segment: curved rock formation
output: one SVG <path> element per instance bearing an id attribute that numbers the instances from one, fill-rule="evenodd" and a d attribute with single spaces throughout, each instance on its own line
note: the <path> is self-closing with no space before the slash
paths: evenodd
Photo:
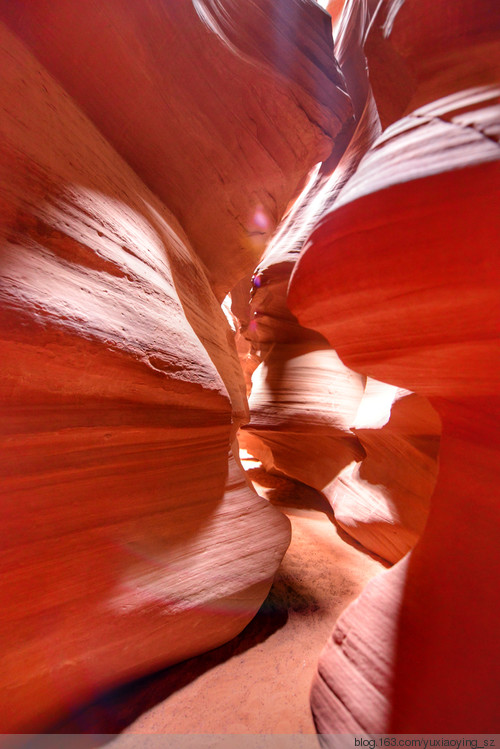
<path id="1" fill-rule="evenodd" d="M 101 4 L 61 0 L 22 0 L 0 3 L 0 16 L 63 86 L 150 189 L 173 211 L 207 268 L 212 285 L 219 300 L 257 263 L 266 243 L 291 200 L 298 194 L 309 168 L 329 155 L 334 139 L 353 112 L 335 61 L 328 16 L 313 0 L 261 0 L 251 3 L 206 0 L 146 3 L 141 0 L 107 0 Z"/>
<path id="2" fill-rule="evenodd" d="M 369 30 L 364 47 L 369 63 L 369 77 L 383 128 L 403 116 L 440 98 L 479 86 L 498 83 L 499 73 L 498 33 L 500 10 L 495 0 L 456 0 L 452 6 L 432 0 L 383 0 L 377 9 L 377 15 Z"/>
<path id="3" fill-rule="evenodd" d="M 131 1 L 0 0 L 0 222 L 1 488 L 0 637 L 4 651 L 0 675 L 2 732 L 39 730 L 102 690 L 214 647 L 240 632 L 261 605 L 290 538 L 287 520 L 251 489 L 232 450 L 237 432 L 265 465 L 323 490 L 343 527 L 368 548 L 395 562 L 421 537 L 412 552 L 372 582 L 340 620 L 321 658 L 311 698 L 319 732 L 481 733 L 496 730 L 496 677 L 491 668 L 500 656 L 491 596 L 499 575 L 496 430 L 500 413 L 498 342 L 500 131 L 500 8 L 495 1 L 355 0 L 335 3 L 335 62 L 329 19 L 313 0 L 225 0 Z M 435 479 L 439 421 L 443 426 L 439 475 L 427 523 L 427 499 Z M 245 390 L 252 376 L 250 425 Z M 232 291 L 232 312 L 219 304 Z"/>
<path id="4" fill-rule="evenodd" d="M 244 279 L 233 294 L 233 309 L 241 322 L 241 332 L 251 346 L 241 361 L 248 377 L 252 375 L 250 403 L 251 420 L 240 433 L 240 444 L 261 461 L 268 471 L 278 471 L 322 491 L 331 503 L 337 520 L 358 541 L 387 560 L 396 562 L 414 545 L 424 525 L 437 468 L 436 457 L 440 425 L 424 398 L 399 399 L 396 409 L 407 418 L 393 418 L 380 434 L 378 429 L 388 422 L 395 389 L 373 381 L 365 394 L 365 379 L 345 366 L 323 336 L 301 325 L 287 307 L 287 293 L 290 276 L 302 248 L 317 220 L 334 206 L 341 191 L 381 129 L 368 82 L 363 42 L 370 16 L 367 2 L 347 2 L 341 17 L 335 47 L 358 120 L 354 133 L 348 128 L 339 137 L 331 157 L 311 174 L 309 182 L 270 243 L 251 281 Z M 353 134 L 345 153 L 339 156 L 348 135 Z M 358 406 L 366 413 L 357 421 Z M 429 423 L 418 413 L 420 404 Z"/>
<path id="5" fill-rule="evenodd" d="M 331 156 L 311 172 L 308 183 L 274 236 L 251 279 L 246 278 L 232 291 L 232 308 L 240 323 L 240 334 L 248 343 L 242 362 L 251 395 L 252 421 L 240 435 L 240 445 L 263 461 L 267 470 L 277 470 L 322 490 L 346 464 L 363 456 L 358 441 L 349 431 L 363 392 L 364 381 L 345 367 L 323 337 L 300 325 L 287 307 L 287 292 L 290 275 L 306 238 L 320 215 L 334 202 L 342 183 L 354 169 L 363 152 L 361 144 L 378 132 L 371 119 L 365 116 L 356 131 L 355 145 L 341 166 L 336 169 L 347 139 L 352 135 L 355 123 L 348 121 L 338 136 Z M 351 18 L 344 25 L 336 43 L 336 53 L 347 60 L 364 56 L 362 49 L 346 42 L 354 33 L 361 40 L 369 17 L 365 3 L 349 3 Z M 356 87 L 356 101 L 368 90 L 366 72 L 364 88 L 351 77 L 351 85 Z"/>
<path id="6" fill-rule="evenodd" d="M 253 616 L 266 595 L 289 539 L 289 522 L 250 489 L 228 452 L 234 433 L 247 412 L 244 383 L 230 331 L 201 264 L 176 219 L 146 187 L 35 58 L 3 25 L 0 29 L 2 68 L 0 80 L 1 397 L 2 502 L 0 592 L 2 605 L 1 731 L 37 730 L 102 689 L 218 645 L 238 633 Z"/>
<path id="7" fill-rule="evenodd" d="M 357 171 L 342 192 L 334 208 L 313 233 L 291 279 L 289 305 L 302 324 L 319 330 L 335 347 L 344 362 L 357 371 L 428 397 L 442 420 L 440 471 L 424 535 L 409 556 L 369 585 L 356 603 L 341 618 L 323 655 L 311 697 L 319 732 L 494 733 L 497 722 L 497 684 L 490 665 L 500 658 L 497 628 L 491 614 L 491 598 L 500 567 L 498 540 L 499 511 L 494 499 L 498 482 L 494 427 L 499 415 L 498 306 L 500 277 L 498 263 L 500 167 L 498 86 L 500 57 L 498 44 L 499 10 L 495 2 L 460 2 L 455 10 L 439 3 L 381 2 L 382 23 L 376 23 L 397 78 L 393 39 L 401 32 L 403 57 L 414 49 L 426 72 L 417 72 L 412 100 L 426 103 L 388 128 L 363 159 Z M 385 119 L 394 119 L 408 103 L 401 101 L 391 110 L 391 91 L 374 93 L 388 108 Z M 456 19 L 466 18 L 469 34 L 455 39 Z M 369 59 L 372 83 L 382 51 Z M 446 72 L 441 74 L 443 58 L 447 60 Z M 428 57 L 423 53 L 436 43 Z"/>
<path id="8" fill-rule="evenodd" d="M 439 418 L 427 399 L 368 378 L 366 388 L 352 430 L 358 439 L 366 457 L 361 462 L 349 464 L 323 491 L 331 503 L 337 522 L 366 548 L 391 562 L 397 562 L 415 545 L 425 526 L 429 509 L 429 503 L 437 477 L 441 426 Z"/>
<path id="9" fill-rule="evenodd" d="M 346 368 L 332 349 L 309 343 L 277 345 L 255 371 L 252 378 L 252 390 L 249 400 L 251 420 L 240 432 L 240 444 L 261 461 L 267 470 L 276 470 L 320 490 L 324 489 L 346 465 L 363 457 L 364 452 L 354 434 L 350 431 L 364 388 L 364 378 Z"/>

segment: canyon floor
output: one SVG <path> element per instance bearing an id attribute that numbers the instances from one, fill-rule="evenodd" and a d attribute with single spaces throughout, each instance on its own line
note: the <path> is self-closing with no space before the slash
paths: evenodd
<path id="1" fill-rule="evenodd" d="M 257 615 L 240 635 L 225 645 L 101 697 L 52 731 L 60 733 L 131 734 L 314 734 L 315 730 L 309 706 L 309 690 L 320 652 L 331 634 L 334 623 L 342 611 L 361 591 L 367 582 L 386 565 L 383 561 L 367 552 L 335 525 L 328 505 L 318 493 L 306 486 L 265 473 L 258 463 L 245 460 L 244 464 L 258 491 L 289 517 L 292 524 L 292 541 L 267 599 Z M 103 737 L 95 745 L 107 743 Z"/>

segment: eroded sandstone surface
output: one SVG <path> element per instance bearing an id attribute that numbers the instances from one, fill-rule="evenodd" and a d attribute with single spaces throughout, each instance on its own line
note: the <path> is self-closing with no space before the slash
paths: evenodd
<path id="1" fill-rule="evenodd" d="M 491 596 L 499 570 L 496 444 L 492 426 L 498 417 L 498 293 L 499 185 L 499 14 L 496 2 L 462 3 L 455 5 L 410 1 L 381 3 L 366 42 L 370 78 L 383 124 L 391 123 L 368 151 L 330 213 L 320 221 L 294 271 L 289 292 L 289 307 L 303 325 L 313 327 L 328 339 L 348 367 L 429 398 L 442 422 L 439 475 L 424 533 L 412 553 L 373 582 L 341 619 L 322 656 L 311 702 L 319 731 L 419 732 L 494 732 L 497 719 L 497 688 L 490 664 L 499 657 L 496 627 L 491 618 Z"/>
<path id="2" fill-rule="evenodd" d="M 104 690 L 215 647 L 240 633 L 264 601 L 290 539 L 289 521 L 254 491 L 241 469 L 236 440 L 275 477 L 283 474 L 305 504 L 319 490 L 329 502 L 337 525 L 368 550 L 396 565 L 376 577 L 340 618 L 319 662 L 310 700 L 318 732 L 472 733 L 494 731 L 498 699 L 493 665 L 500 657 L 492 600 L 500 566 L 498 547 L 498 292 L 500 83 L 499 10 L 494 0 L 439 2 L 432 0 L 352 0 L 329 3 L 334 25 L 314 0 L 193 0 L 88 4 L 58 0 L 0 1 L 0 298 L 2 502 L 0 591 L 2 606 L 1 729 L 6 732 L 42 729 Z M 326 521 L 317 542 L 330 549 Z"/>
<path id="3" fill-rule="evenodd" d="M 245 386 L 232 335 L 209 282 L 208 273 L 172 212 L 155 196 L 19 39 L 1 26 L 1 167 L 2 309 L 1 322 L 2 376 L 2 622 L 2 731 L 38 729 L 102 689 L 218 645 L 241 631 L 263 602 L 289 540 L 289 525 L 284 517 L 256 495 L 229 454 L 236 429 L 247 417 Z"/>
<path id="4" fill-rule="evenodd" d="M 328 15 L 312 0 L 292 0 L 286 3 L 260 0 L 249 5 L 229 0 L 219 3 L 208 0 L 161 2 L 107 0 L 99 5 L 61 0 L 25 0 L 0 3 L 1 17 L 27 45 L 146 184 L 177 217 L 207 269 L 210 280 L 220 301 L 242 276 L 255 268 L 266 243 L 291 200 L 296 196 L 309 169 L 330 154 L 335 136 L 352 116 L 352 106 L 334 56 Z"/>
<path id="5" fill-rule="evenodd" d="M 342 527 L 367 548 L 394 563 L 413 547 L 423 529 L 436 476 L 440 423 L 426 399 L 413 396 L 407 401 L 393 389 L 346 367 L 329 341 L 309 324 L 303 326 L 288 306 L 288 285 L 301 252 L 317 222 L 335 207 L 345 186 L 382 129 L 368 77 L 363 41 L 372 17 L 369 3 L 347 2 L 336 26 L 335 49 L 353 104 L 355 118 L 339 135 L 331 155 L 311 172 L 305 188 L 271 240 L 251 279 L 245 278 L 232 292 L 232 310 L 238 319 L 240 359 L 251 391 L 249 399 L 251 419 L 240 431 L 239 444 L 261 460 L 266 469 L 295 478 L 324 493 Z M 317 258 L 317 271 L 320 275 L 323 261 Z M 391 405 L 401 413 L 391 416 Z"/>

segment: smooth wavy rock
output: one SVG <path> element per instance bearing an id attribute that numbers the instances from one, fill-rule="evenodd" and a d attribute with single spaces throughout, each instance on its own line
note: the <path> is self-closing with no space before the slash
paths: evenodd
<path id="1" fill-rule="evenodd" d="M 498 82 L 500 71 L 499 31 L 500 25 L 500 7 L 496 0 L 456 0 L 453 5 L 433 0 L 382 0 L 365 41 L 364 48 L 368 61 L 369 77 L 383 128 L 420 107 L 457 92 Z"/>
<path id="2" fill-rule="evenodd" d="M 241 334 L 249 341 L 252 353 L 262 361 L 275 344 L 317 343 L 328 349 L 327 341 L 315 331 L 302 327 L 287 306 L 287 291 L 291 272 L 307 238 L 320 217 L 331 208 L 344 184 L 354 172 L 361 158 L 381 131 L 373 99 L 369 94 L 365 55 L 361 44 L 368 26 L 370 15 L 366 1 L 348 0 L 335 44 L 335 49 L 351 98 L 355 103 L 356 122 L 348 120 L 336 137 L 332 154 L 312 169 L 302 192 L 274 234 L 252 276 L 245 277 L 231 292 L 231 307 L 240 324 Z"/>
<path id="3" fill-rule="evenodd" d="M 287 292 L 291 272 L 307 238 L 320 217 L 332 207 L 342 187 L 354 172 L 360 160 L 380 131 L 378 116 L 369 92 L 365 58 L 361 43 L 368 25 L 370 14 L 365 0 L 359 2 L 348 0 L 334 47 L 351 97 L 355 102 L 357 122 L 348 121 L 336 138 L 332 154 L 322 163 L 318 163 L 311 171 L 305 187 L 267 246 L 264 254 L 253 275 L 242 280 L 231 292 L 232 309 L 239 321 L 241 333 L 250 343 L 252 353 L 261 361 L 268 356 L 275 344 L 297 344 L 302 342 L 308 346 L 316 344 L 315 349 L 328 349 L 327 341 L 315 331 L 302 327 L 287 306 Z M 364 76 L 358 75 L 362 68 Z"/>
<path id="4" fill-rule="evenodd" d="M 408 419 L 392 417 L 391 425 L 378 430 L 389 421 L 392 406 L 401 396 L 395 388 L 371 380 L 365 393 L 365 379 L 348 369 L 322 336 L 299 323 L 286 304 L 290 276 L 304 244 L 319 218 L 333 208 L 342 189 L 381 130 L 368 82 L 363 42 L 371 14 L 366 2 L 346 2 L 338 27 L 335 50 L 360 119 L 340 160 L 333 155 L 313 172 L 306 187 L 272 239 L 251 281 L 245 279 L 233 293 L 233 307 L 240 319 L 241 331 L 251 347 L 241 362 L 247 374 L 253 374 L 250 400 L 251 420 L 240 433 L 240 445 L 262 461 L 267 470 L 286 474 L 322 491 L 331 503 L 338 523 L 368 549 L 395 563 L 414 545 L 424 525 L 435 476 L 439 424 L 424 424 L 417 405 L 421 404 L 424 413 L 433 411 L 424 399 L 413 396 L 408 401 L 415 409 L 398 403 L 397 410 L 406 413 Z M 357 424 L 357 406 L 370 413 Z M 341 135 L 333 151 L 346 147 Z M 250 302 L 245 306 L 250 283 Z"/>
<path id="5" fill-rule="evenodd" d="M 497 626 L 491 614 L 491 599 L 500 567 L 498 543 L 499 511 L 494 498 L 499 481 L 495 429 L 499 414 L 499 368 L 498 327 L 500 272 L 498 263 L 500 167 L 498 86 L 461 78 L 462 62 L 456 59 L 457 69 L 445 71 L 448 84 L 455 76 L 455 90 L 392 124 L 367 153 L 330 212 L 315 230 L 291 277 L 289 307 L 303 325 L 315 328 L 329 340 L 347 366 L 362 373 L 430 398 L 442 421 L 440 470 L 425 531 L 413 552 L 369 588 L 343 615 L 322 657 L 311 697 L 319 732 L 493 733 L 497 723 L 497 686 L 491 665 L 500 658 Z M 432 4 L 441 17 L 439 30 L 423 12 L 424 26 L 405 25 L 406 32 L 434 40 L 447 37 L 446 20 L 456 12 L 443 4 Z M 480 3 L 484 35 L 489 38 L 496 23 L 497 4 Z M 391 10 L 392 29 L 404 7 L 430 9 L 431 3 L 381 3 Z M 484 59 L 481 48 L 480 65 L 497 81 L 498 54 Z M 440 61 L 426 91 L 440 90 Z M 458 5 L 474 15 L 478 4 L 469 2 Z M 468 65 L 467 36 L 460 56 Z"/>
<path id="6" fill-rule="evenodd" d="M 346 0 L 335 41 L 335 54 L 345 80 L 347 89 L 353 103 L 354 119 L 346 123 L 343 130 L 336 138 L 332 154 L 324 161 L 313 169 L 302 192 L 270 241 L 254 275 L 260 282 L 259 287 L 253 288 L 252 311 L 261 314 L 266 305 L 260 301 L 259 288 L 266 293 L 275 283 L 288 282 L 293 267 L 309 235 L 317 222 L 333 205 L 341 189 L 354 172 L 359 162 L 381 131 L 379 118 L 369 86 L 363 42 L 371 16 L 366 0 Z M 282 304 L 281 319 L 286 308 L 286 299 Z M 288 309 L 288 317 L 293 318 Z"/>
<path id="7" fill-rule="evenodd" d="M 241 361 L 251 392 L 251 422 L 240 434 L 240 445 L 263 461 L 267 470 L 276 470 L 303 481 L 320 490 L 327 486 L 345 465 L 362 457 L 359 442 L 349 430 L 363 393 L 364 380 L 347 369 L 323 337 L 301 325 L 287 307 L 287 293 L 290 276 L 305 241 L 320 216 L 332 206 L 342 186 L 378 133 L 378 120 L 373 106 L 369 103 L 343 158 L 342 154 L 354 131 L 354 122 L 348 122 L 336 139 L 332 156 L 312 170 L 306 186 L 270 242 L 251 279 L 245 277 L 232 292 L 232 308 L 240 323 L 240 334 L 250 345 Z M 366 61 L 360 45 L 369 17 L 365 1 L 356 5 L 349 1 L 349 19 L 343 25 L 336 42 L 336 49 L 351 72 L 350 60 L 356 59 L 355 68 Z M 356 50 L 351 42 L 353 35 L 358 40 Z M 367 72 L 363 92 L 367 95 Z M 355 85 L 352 74 L 348 82 Z M 357 102 L 363 93 L 357 91 Z M 347 400 L 340 406 L 344 395 Z"/>
<path id="8" fill-rule="evenodd" d="M 426 398 L 367 378 L 367 385 L 352 429 L 365 453 L 363 461 L 349 463 L 323 491 L 332 506 L 335 518 L 341 527 L 368 549 L 390 562 L 397 562 L 415 545 L 424 529 L 428 514 L 430 500 L 437 477 L 441 426 L 439 417 Z"/>
<path id="9" fill-rule="evenodd" d="M 275 470 L 320 490 L 326 487 L 346 465 L 363 457 L 364 453 L 357 438 L 350 430 L 363 395 L 365 378 L 347 369 L 332 348 L 321 348 L 316 344 L 275 345 L 269 356 L 261 363 L 252 376 L 252 390 L 249 400 L 251 421 L 241 429 L 239 438 L 241 446 L 261 461 L 268 472 Z"/>
<path id="10" fill-rule="evenodd" d="M 291 200 L 296 197 L 311 166 L 328 157 L 337 134 L 352 116 L 351 104 L 335 61 L 328 15 L 312 0 L 195 1 L 107 0 L 98 4 L 74 0 L 21 0 L 0 3 L 0 17 L 18 34 L 147 185 L 174 213 L 208 270 L 209 278 L 220 302 L 237 281 L 254 268 L 268 240 Z"/>
<path id="11" fill-rule="evenodd" d="M 264 600 L 289 539 L 289 522 L 250 489 L 228 452 L 233 434 L 246 413 L 245 387 L 231 333 L 199 260 L 176 219 L 146 187 L 35 58 L 2 26 L 0 30 L 2 69 L 0 80 L 1 389 L 1 569 L 0 574 L 2 663 L 0 721 L 2 732 L 37 730 L 97 692 L 218 645 L 240 632 Z"/>

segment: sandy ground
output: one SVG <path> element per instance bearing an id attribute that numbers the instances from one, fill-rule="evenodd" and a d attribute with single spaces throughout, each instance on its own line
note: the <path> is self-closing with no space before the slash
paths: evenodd
<path id="1" fill-rule="evenodd" d="M 364 550 L 333 524 L 330 508 L 320 495 L 307 487 L 266 474 L 254 463 L 246 462 L 246 466 L 259 491 L 290 517 L 293 531 L 292 541 L 269 595 L 256 617 L 237 638 L 221 647 L 104 696 L 55 729 L 58 733 L 223 734 L 310 734 L 315 732 L 309 706 L 309 689 L 320 653 L 340 613 L 357 596 L 369 579 L 383 569 L 384 563 Z"/>

